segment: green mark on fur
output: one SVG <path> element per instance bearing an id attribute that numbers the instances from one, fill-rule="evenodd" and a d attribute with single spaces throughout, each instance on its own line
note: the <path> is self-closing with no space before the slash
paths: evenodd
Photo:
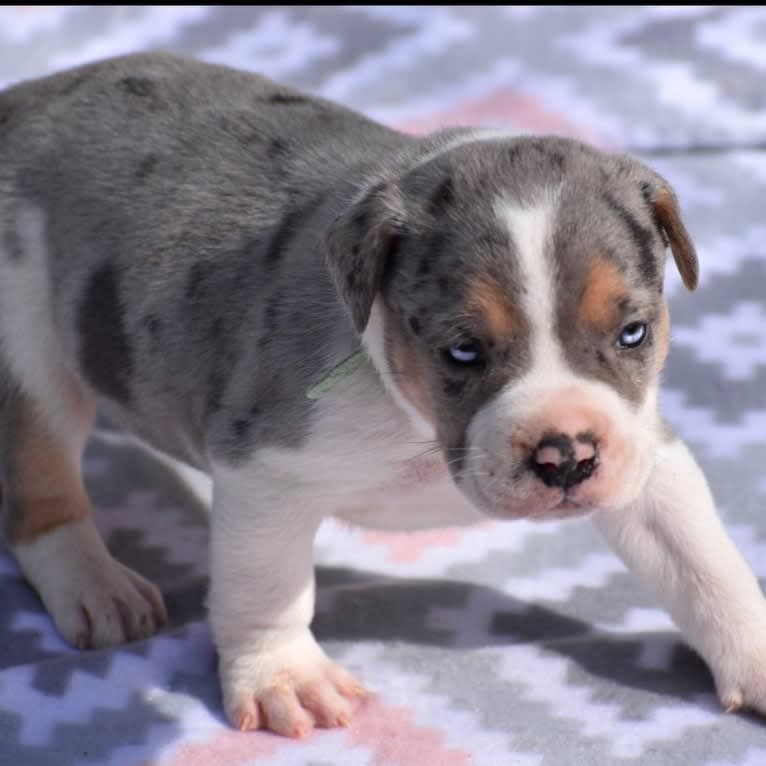
<path id="1" fill-rule="evenodd" d="M 343 360 L 331 370 L 316 384 L 307 392 L 308 399 L 319 399 L 327 393 L 341 381 L 351 376 L 354 372 L 368 361 L 369 357 L 365 351 L 358 351 Z"/>

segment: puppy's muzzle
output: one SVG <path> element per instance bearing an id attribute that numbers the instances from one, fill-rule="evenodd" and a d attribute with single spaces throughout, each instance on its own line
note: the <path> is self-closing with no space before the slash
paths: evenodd
<path id="1" fill-rule="evenodd" d="M 597 441 L 592 434 L 585 432 L 577 434 L 574 438 L 562 433 L 549 433 L 544 435 L 530 456 L 528 465 L 533 472 L 547 487 L 558 487 L 567 490 L 585 481 L 591 477 L 599 463 L 599 453 Z"/>

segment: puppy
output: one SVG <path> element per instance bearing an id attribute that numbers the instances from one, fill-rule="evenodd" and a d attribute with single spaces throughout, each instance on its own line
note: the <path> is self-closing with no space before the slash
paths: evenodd
<path id="1" fill-rule="evenodd" d="M 724 707 L 766 709 L 766 611 L 759 585 L 719 523 L 705 479 L 684 445 L 664 425 L 658 410 L 658 379 L 668 347 L 669 317 L 662 284 L 667 245 L 689 290 L 698 284 L 697 260 L 672 190 L 660 176 L 628 156 L 608 156 L 571 140 L 461 130 L 414 138 L 252 74 L 162 54 L 142 54 L 104 61 L 10 88 L 0 95 L 0 401 L 4 533 L 23 571 L 68 641 L 81 648 L 109 646 L 150 636 L 167 620 L 157 588 L 110 557 L 94 526 L 79 469 L 97 405 L 110 419 L 158 449 L 209 473 L 213 481 L 209 609 L 227 717 L 239 729 L 267 728 L 290 737 L 347 723 L 362 686 L 325 656 L 310 632 L 314 598 L 312 543 L 321 520 L 332 515 L 370 526 L 411 528 L 476 520 L 569 518 L 589 513 L 614 548 L 664 603 L 690 643 L 710 665 Z M 420 457 L 425 439 L 438 447 L 438 456 Z"/>

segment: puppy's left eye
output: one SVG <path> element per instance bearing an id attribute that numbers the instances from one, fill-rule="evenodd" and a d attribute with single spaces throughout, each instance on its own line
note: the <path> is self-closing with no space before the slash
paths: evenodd
<path id="1" fill-rule="evenodd" d="M 477 366 L 483 363 L 484 359 L 483 352 L 481 345 L 478 341 L 467 341 L 451 346 L 445 350 L 445 355 L 452 364 L 466 367 L 473 366 Z"/>
<path id="2" fill-rule="evenodd" d="M 631 322 L 622 329 L 619 338 L 618 343 L 621 348 L 628 349 L 633 349 L 639 347 L 645 339 L 647 334 L 647 327 L 646 323 L 640 322 Z"/>

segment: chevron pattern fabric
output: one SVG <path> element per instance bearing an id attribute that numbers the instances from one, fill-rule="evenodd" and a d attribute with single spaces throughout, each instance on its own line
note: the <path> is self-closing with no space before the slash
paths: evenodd
<path id="1" fill-rule="evenodd" d="M 6 550 L 0 546 L 0 764 L 11 766 L 283 766 L 287 764 L 375 766 L 571 766 L 584 765 L 763 766 L 766 762 L 766 719 L 720 712 L 709 673 L 658 607 L 605 545 L 589 522 L 497 524 L 403 535 L 364 532 L 329 523 L 319 532 L 317 633 L 327 650 L 377 692 L 347 730 L 319 731 L 303 742 L 228 730 L 222 715 L 213 648 L 202 608 L 207 579 L 205 497 L 210 487 L 193 474 L 181 474 L 104 427 L 87 447 L 85 470 L 99 525 L 117 557 L 160 584 L 173 622 L 160 637 L 116 650 L 80 653 L 65 645 Z M 766 585 L 766 8 L 746 6 L 0 6 L 0 86 L 93 59 L 140 49 L 160 48 L 257 71 L 352 107 L 412 133 L 461 124 L 509 127 L 521 133 L 561 133 L 608 148 L 629 150 L 658 169 L 675 187 L 700 254 L 702 277 L 699 291 L 688 295 L 671 269 L 667 271 L 674 341 L 661 389 L 666 415 L 705 468 L 727 529 Z"/>

